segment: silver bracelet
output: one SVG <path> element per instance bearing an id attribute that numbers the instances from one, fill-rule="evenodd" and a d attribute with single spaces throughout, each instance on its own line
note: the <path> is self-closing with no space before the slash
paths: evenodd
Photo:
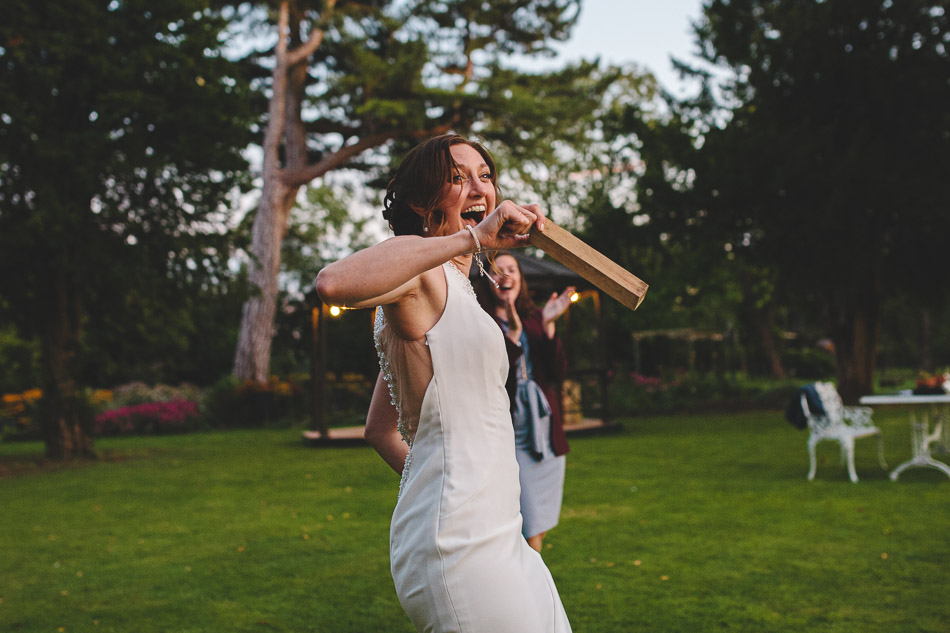
<path id="1" fill-rule="evenodd" d="M 471 234 L 474 240 L 476 248 L 473 255 L 477 255 L 481 253 L 482 249 L 476 233 L 475 234 L 474 228 L 470 225 L 465 225 L 465 227 Z"/>
<path id="2" fill-rule="evenodd" d="M 483 263 L 479 255 L 482 251 L 482 249 L 476 233 L 471 225 L 465 225 L 465 227 L 471 234 L 474 240 L 476 247 L 476 249 L 473 254 L 474 259 L 482 277 L 486 277 L 495 287 L 497 289 L 499 285 L 494 278 L 486 273 Z"/>

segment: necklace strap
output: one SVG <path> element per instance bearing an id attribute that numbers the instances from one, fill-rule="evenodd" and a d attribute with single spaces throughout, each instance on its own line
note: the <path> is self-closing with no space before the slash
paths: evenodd
<path id="1" fill-rule="evenodd" d="M 471 225 L 465 225 L 465 227 L 471 234 L 474 240 L 476 248 L 473 254 L 473 257 L 480 273 L 480 276 L 485 277 L 498 289 L 499 285 L 494 278 L 486 273 L 482 260 L 479 256 L 482 251 L 482 248 L 476 233 Z"/>

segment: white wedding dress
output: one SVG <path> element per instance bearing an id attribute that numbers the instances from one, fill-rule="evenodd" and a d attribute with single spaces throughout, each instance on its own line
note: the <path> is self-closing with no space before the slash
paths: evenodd
<path id="1" fill-rule="evenodd" d="M 418 631 L 428 633 L 568 633 L 571 628 L 551 576 L 540 555 L 528 546 L 521 533 L 520 492 L 513 429 L 505 386 L 508 364 L 502 332 L 478 304 L 468 280 L 451 262 L 443 265 L 447 288 L 446 306 L 437 324 L 419 341 L 400 340 L 387 325 L 381 309 L 377 309 L 375 337 L 382 370 L 399 414 L 400 430 L 410 445 L 390 532 L 391 568 L 399 601 Z"/>

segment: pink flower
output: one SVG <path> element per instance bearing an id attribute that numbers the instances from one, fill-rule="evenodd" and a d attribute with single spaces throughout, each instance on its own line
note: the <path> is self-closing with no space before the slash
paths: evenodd
<path id="1" fill-rule="evenodd" d="M 95 430 L 97 434 L 145 432 L 165 432 L 186 430 L 200 417 L 197 402 L 182 400 L 173 401 L 144 403 L 107 411 L 97 416 Z"/>

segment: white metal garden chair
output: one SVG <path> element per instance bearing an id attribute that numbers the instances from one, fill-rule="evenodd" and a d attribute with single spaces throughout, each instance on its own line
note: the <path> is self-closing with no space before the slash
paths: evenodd
<path id="1" fill-rule="evenodd" d="M 871 419 L 872 411 L 870 407 L 845 407 L 834 385 L 826 382 L 818 382 L 814 385 L 826 414 L 820 415 L 812 413 L 809 408 L 804 393 L 801 397 L 801 406 L 806 418 L 809 431 L 808 446 L 810 461 L 808 480 L 814 480 L 817 466 L 815 448 L 818 443 L 824 440 L 833 440 L 840 444 L 842 461 L 846 462 L 850 479 L 855 484 L 858 480 L 854 464 L 854 444 L 856 439 L 874 436 L 878 438 L 878 461 L 883 469 L 887 469 L 883 452 L 883 439 L 880 429 L 874 425 Z"/>

